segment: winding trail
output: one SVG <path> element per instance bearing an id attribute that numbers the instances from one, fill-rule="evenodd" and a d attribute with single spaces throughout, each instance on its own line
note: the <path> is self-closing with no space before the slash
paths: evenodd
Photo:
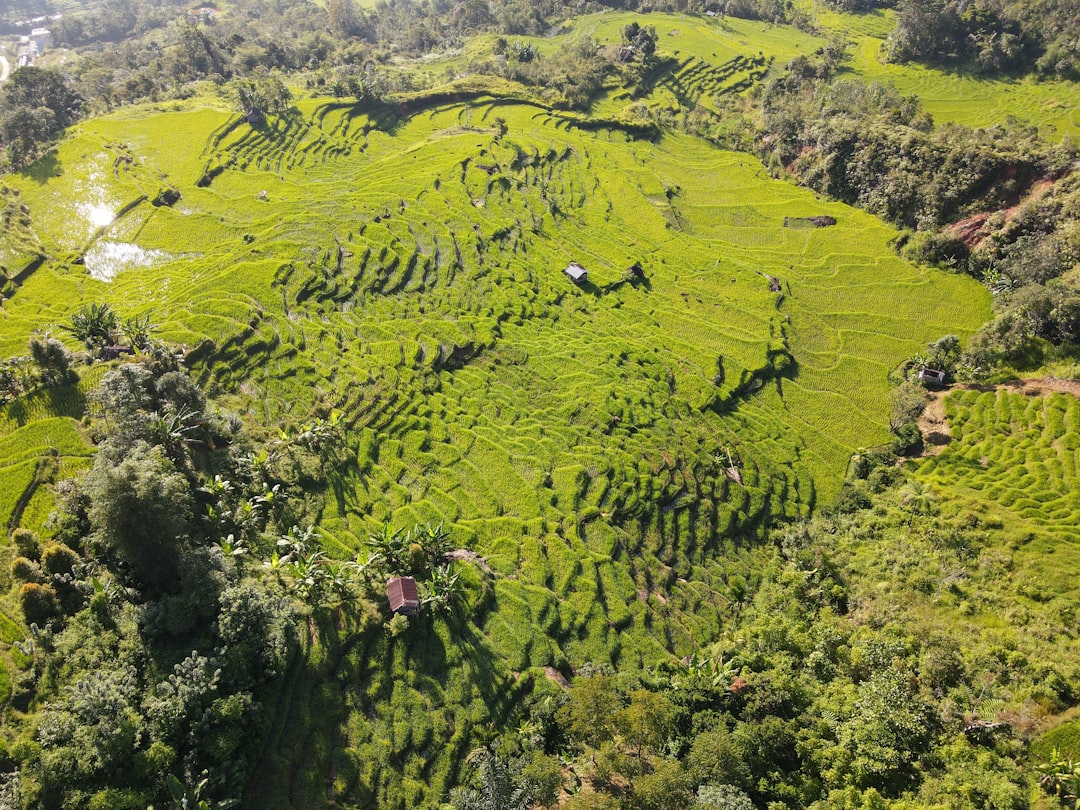
<path id="1" fill-rule="evenodd" d="M 921 457 L 934 456 L 940 454 L 951 441 L 951 434 L 945 413 L 944 398 L 953 390 L 1005 391 L 1036 396 L 1044 396 L 1051 393 L 1066 393 L 1080 398 L 1080 381 L 1048 377 L 1016 380 L 994 386 L 966 385 L 956 385 L 943 390 L 930 392 L 930 400 L 917 422 L 923 440 L 924 448 Z"/>

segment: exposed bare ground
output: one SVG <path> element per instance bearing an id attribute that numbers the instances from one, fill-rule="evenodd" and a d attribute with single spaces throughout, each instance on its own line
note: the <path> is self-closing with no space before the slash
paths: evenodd
<path id="1" fill-rule="evenodd" d="M 941 453 L 951 440 L 951 433 L 945 414 L 944 397 L 953 390 L 1006 391 L 1034 396 L 1044 396 L 1051 393 L 1066 393 L 1080 398 L 1080 381 L 1046 377 L 1011 381 L 996 386 L 958 385 L 948 389 L 930 392 L 930 400 L 917 422 L 923 439 L 924 448 L 922 456 L 933 456 Z"/>
<path id="2" fill-rule="evenodd" d="M 961 239 L 970 248 L 975 248 L 987 234 L 982 228 L 994 213 L 1003 214 L 1006 220 L 1014 219 L 1023 203 L 1037 199 L 1045 195 L 1054 185 L 1054 180 L 1044 178 L 1031 184 L 1022 199 L 1013 200 L 1009 206 L 994 212 L 982 212 L 957 222 L 948 227 L 948 231 L 953 235 Z"/>

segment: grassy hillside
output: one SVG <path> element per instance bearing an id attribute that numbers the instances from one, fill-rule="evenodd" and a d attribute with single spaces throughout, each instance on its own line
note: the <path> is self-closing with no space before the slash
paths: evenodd
<path id="1" fill-rule="evenodd" d="M 880 9 L 860 14 L 844 14 L 817 7 L 815 16 L 823 28 L 840 34 L 851 41 L 851 59 L 845 72 L 866 81 L 879 81 L 893 84 L 901 94 L 918 96 L 924 109 L 939 123 L 955 123 L 973 127 L 986 127 L 1004 123 L 1011 116 L 1038 128 L 1051 141 L 1080 132 L 1080 88 L 1072 81 L 978 74 L 928 67 L 917 64 L 885 64 L 879 58 L 882 45 L 896 22 L 893 10 Z"/>
<path id="2" fill-rule="evenodd" d="M 712 636 L 724 605 L 721 557 L 770 518 L 799 516 L 836 493 L 852 450 L 884 441 L 888 369 L 946 331 L 967 334 L 987 316 L 987 297 L 972 281 L 907 265 L 887 247 L 893 232 L 872 218 L 768 177 L 757 161 L 672 134 L 655 143 L 633 139 L 617 126 L 581 122 L 529 104 L 482 99 L 419 109 L 405 116 L 313 101 L 258 132 L 219 108 L 134 110 L 84 123 L 49 161 L 13 181 L 51 260 L 25 279 L 4 308 L 0 341 L 9 355 L 21 351 L 29 330 L 63 322 L 83 300 L 105 300 L 131 314 L 151 313 L 165 338 L 187 344 L 203 378 L 266 430 L 333 406 L 344 412 L 356 458 L 352 473 L 326 497 L 320 521 L 329 550 L 348 555 L 380 523 L 446 522 L 459 544 L 476 550 L 495 573 L 494 602 L 477 638 L 511 671 L 602 662 L 641 666 L 686 653 Z M 326 731 L 341 722 L 341 746 L 364 760 L 373 720 L 347 725 L 348 708 L 321 709 L 321 676 L 288 698 L 303 713 L 288 726 Z M 417 731 L 395 744 L 400 756 L 416 757 L 427 734 Z M 589 283 L 575 287 L 561 271 L 573 259 L 588 267 Z M 440 706 L 450 698 L 421 685 L 402 693 Z M 387 775 L 374 772 L 343 791 L 358 798 Z M 813 228 L 784 217 L 835 216 L 835 227 Z M 150 203 L 164 185 L 183 195 L 171 208 Z M 5 441 L 24 443 L 32 437 L 9 421 Z M 444 749 L 438 779 L 452 778 L 454 758 Z M 625 271 L 638 261 L 646 280 L 631 285 Z M 126 212 L 107 225 L 101 212 Z"/>
<path id="3" fill-rule="evenodd" d="M 713 640 L 731 610 L 730 574 L 767 521 L 804 516 L 837 495 L 853 451 L 887 441 L 888 371 L 945 333 L 966 337 L 990 315 L 989 295 L 975 281 L 903 262 L 889 244 L 898 234 L 872 217 L 770 177 L 758 161 L 673 132 L 647 140 L 626 93 L 613 89 L 586 118 L 525 101 L 526 91 L 479 96 L 476 82 L 447 87 L 436 102 L 414 97 L 388 107 L 304 99 L 291 114 L 254 129 L 213 99 L 129 109 L 80 124 L 54 154 L 8 181 L 31 221 L 6 239 L 4 261 L 14 272 L 0 315 L 0 358 L 24 353 L 29 332 L 62 324 L 85 301 L 106 301 L 127 315 L 150 314 L 164 339 L 184 344 L 197 375 L 263 436 L 337 408 L 344 416 L 350 455 L 345 474 L 310 502 L 328 552 L 352 557 L 372 529 L 442 521 L 491 571 L 470 573 L 470 585 L 486 600 L 475 627 L 422 618 L 401 637 L 357 631 L 356 618 L 314 616 L 276 704 L 265 762 L 248 789 L 263 807 L 436 802 L 456 780 L 467 747 L 510 717 L 516 701 L 545 683 L 545 666 L 567 674 L 586 665 L 649 666 L 688 654 Z M 762 24 L 654 16 L 663 57 L 673 60 L 650 101 L 657 107 L 711 103 L 755 85 L 773 65 L 821 45 L 817 38 Z M 49 489 L 33 485 L 40 454 L 58 457 L 61 472 L 83 466 L 91 448 L 76 422 L 96 370 L 76 389 L 15 402 L 0 417 L 0 465 L 6 480 L 0 519 L 48 532 Z M 603 14 L 577 20 L 561 38 L 536 42 L 547 49 L 586 35 L 614 42 L 630 15 Z M 576 287 L 561 271 L 572 260 L 588 268 L 588 282 Z M 922 474 L 945 480 L 944 457 Z M 1062 474 L 1060 499 L 1069 509 L 1069 477 Z M 162 189 L 179 191 L 177 202 L 163 205 Z M 813 227 L 817 215 L 836 218 L 832 227 Z M 1065 511 L 1050 530 L 1067 530 Z"/>
<path id="4" fill-rule="evenodd" d="M 672 135 L 657 143 L 630 140 L 614 125 L 591 132 L 540 107 L 491 101 L 433 108 L 399 121 L 312 101 L 301 114 L 257 132 L 221 111 L 129 113 L 88 123 L 60 149 L 49 177 L 24 177 L 19 185 L 36 233 L 52 254 L 83 263 L 52 263 L 26 280 L 5 310 L 4 345 L 13 354 L 33 326 L 62 322 L 81 300 L 100 298 L 155 314 L 167 337 L 189 344 L 221 386 L 257 385 L 264 419 L 320 402 L 344 406 L 355 428 L 400 426 L 403 449 L 413 431 L 439 435 L 434 419 L 473 434 L 443 440 L 478 456 L 511 425 L 520 435 L 517 446 L 490 452 L 524 460 L 534 472 L 479 486 L 467 481 L 431 481 L 422 517 L 475 518 L 495 508 L 525 516 L 544 514 L 534 495 L 545 471 L 559 499 L 558 514 L 580 513 L 590 486 L 557 490 L 554 471 L 597 459 L 584 437 L 626 434 L 620 443 L 636 461 L 666 444 L 640 428 L 668 408 L 683 408 L 705 463 L 720 446 L 740 452 L 746 430 L 725 421 L 753 419 L 750 435 L 774 433 L 792 446 L 745 453 L 747 468 L 787 467 L 793 491 L 801 475 L 803 506 L 811 503 L 811 481 L 829 496 L 852 448 L 885 438 L 880 426 L 887 368 L 943 331 L 971 330 L 985 313 L 985 298 L 965 280 L 918 270 L 893 257 L 886 244 L 893 234 L 872 219 L 768 178 L 754 160 Z M 834 228 L 784 227 L 784 217 L 837 216 Z M 560 271 L 572 259 L 590 269 L 589 285 L 576 289 Z M 175 207 L 155 207 L 148 201 L 164 183 L 183 190 Z M 640 261 L 648 281 L 636 288 L 624 281 L 625 269 Z M 179 149 L 165 147 L 182 115 L 188 138 Z M 483 415 L 496 439 L 464 421 L 459 414 Z M 125 214 L 102 229 L 94 217 L 130 206 Z M 423 409 L 412 385 L 438 385 Z M 390 501 L 401 508 L 426 500 L 401 493 Z M 539 390 L 525 402 L 515 389 L 528 380 Z M 597 509 L 616 504 L 611 494 L 594 498 Z M 878 380 L 854 393 L 849 379 Z M 771 292 L 766 274 L 780 279 L 782 293 Z M 402 450 L 405 467 L 424 462 Z M 442 498 L 463 485 L 468 496 Z M 560 419 L 539 420 L 547 408 Z"/>
<path id="5" fill-rule="evenodd" d="M 1072 591 L 1073 573 L 1080 563 L 1072 543 L 1076 536 L 1076 513 L 1080 503 L 1077 474 L 1080 407 L 1074 395 L 1058 393 L 1040 397 L 1004 391 L 960 391 L 946 398 L 946 412 L 953 440 L 942 454 L 926 460 L 918 468 L 917 475 L 931 486 L 991 509 L 1011 532 L 1022 539 L 1024 566 L 1019 578 L 1027 589 L 1064 597 Z"/>

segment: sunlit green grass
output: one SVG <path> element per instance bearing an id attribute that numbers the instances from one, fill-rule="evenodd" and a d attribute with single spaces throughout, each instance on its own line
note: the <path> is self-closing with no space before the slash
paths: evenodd
<path id="1" fill-rule="evenodd" d="M 83 265 L 51 265 L 35 274 L 6 309 L 3 337 L 14 352 L 29 327 L 61 322 L 82 301 L 101 298 L 130 313 L 151 312 L 164 337 L 200 348 L 203 378 L 223 391 L 257 396 L 260 418 L 271 423 L 324 401 L 342 407 L 354 428 L 373 430 L 369 462 L 345 513 L 325 516 L 329 528 L 346 543 L 381 521 L 441 520 L 474 527 L 483 553 L 498 547 L 483 523 L 499 516 L 541 517 L 570 537 L 608 525 L 615 543 L 639 549 L 642 517 L 663 540 L 656 552 L 670 564 L 711 544 L 713 532 L 744 532 L 771 513 L 795 515 L 832 496 L 854 448 L 884 441 L 888 368 L 942 333 L 971 331 L 986 314 L 986 296 L 962 278 L 916 268 L 892 256 L 893 231 L 867 216 L 770 178 L 757 161 L 672 134 L 657 143 L 634 142 L 617 130 L 584 133 L 535 106 L 489 102 L 435 107 L 401 121 L 390 134 L 379 117 L 310 100 L 290 119 L 261 132 L 229 125 L 229 114 L 203 107 L 193 114 L 184 146 L 170 148 L 177 112 L 144 112 L 145 127 L 129 113 L 88 123 L 62 148 L 56 176 L 27 189 L 40 230 L 73 256 L 106 237 L 178 257 L 147 269 L 121 271 L 109 284 L 91 279 Z M 174 208 L 138 205 L 99 233 L 86 226 L 84 199 L 119 201 L 163 181 L 183 193 Z M 808 230 L 784 228 L 784 216 L 836 215 L 836 227 Z M 576 288 L 560 272 L 570 259 L 588 266 L 591 286 Z M 787 379 L 772 383 L 774 353 L 788 351 L 795 362 Z M 111 173 L 109 157 L 123 130 L 127 170 Z M 649 284 L 634 289 L 622 277 L 635 260 L 644 266 Z M 615 14 L 578 23 L 591 31 L 619 31 Z M 722 474 L 730 450 L 744 471 L 741 487 Z M 455 349 L 475 358 L 461 369 L 437 371 Z M 206 167 L 227 166 L 207 187 L 194 186 Z M 677 505 L 672 521 L 647 516 L 664 502 Z M 683 522 L 687 505 L 702 499 L 715 505 Z M 700 38 L 713 22 L 687 20 L 684 29 Z M 766 31 L 733 20 L 734 37 Z M 783 296 L 770 291 L 764 273 L 782 279 Z M 498 114 L 509 130 L 502 138 L 488 124 Z M 595 586 L 581 583 L 559 594 L 562 599 Z M 641 463 L 652 480 L 640 487 Z"/>
<path id="2" fill-rule="evenodd" d="M 941 455 L 927 460 L 919 469 L 919 474 L 935 484 L 971 492 L 1014 515 L 1042 536 L 1075 540 L 1077 522 L 1080 517 L 1080 402 L 1065 393 L 1036 398 L 1005 392 L 962 391 L 950 395 L 945 406 L 954 441 Z"/>
<path id="3" fill-rule="evenodd" d="M 173 147 L 180 113 L 145 109 L 85 123 L 63 146 L 51 177 L 17 179 L 52 259 L 2 309 L 0 345 L 8 354 L 23 353 L 30 329 L 60 325 L 83 301 L 106 301 L 126 315 L 150 313 L 163 338 L 188 346 L 195 376 L 247 418 L 256 435 L 330 406 L 342 410 L 355 462 L 320 518 L 330 550 L 349 554 L 380 524 L 446 523 L 456 543 L 478 551 L 492 571 L 493 602 L 468 640 L 517 673 L 595 663 L 650 664 L 697 649 L 723 621 L 724 601 L 711 587 L 731 549 L 757 535 L 767 521 L 802 516 L 836 494 L 853 450 L 887 441 L 888 369 L 942 334 L 968 335 L 989 315 L 989 298 L 975 282 L 902 262 L 889 247 L 897 233 L 873 218 L 769 177 L 758 161 L 679 134 L 638 142 L 616 127 L 590 131 L 538 105 L 484 99 L 417 109 L 407 117 L 308 99 L 265 131 L 231 125 L 229 112 L 200 106 L 184 122 L 185 142 Z M 334 788 L 348 802 L 377 805 L 391 784 L 398 798 L 450 778 L 451 747 L 468 744 L 465 714 L 482 721 L 503 698 L 478 675 L 398 690 L 390 674 L 406 670 L 397 658 L 376 674 L 351 650 L 343 653 L 375 713 L 356 712 L 321 693 L 319 672 L 295 671 L 275 715 L 308 735 L 276 742 L 270 760 L 325 736 L 320 711 L 339 719 L 337 754 L 319 749 L 312 758 L 335 765 Z M 51 432 L 79 401 L 27 399 L 22 420 L 0 421 L 0 456 L 21 482 L 36 445 L 57 444 L 67 469 L 82 462 L 76 433 Z M 90 250 L 104 239 L 175 257 L 95 281 Z M 182 192 L 172 208 L 143 202 L 97 231 L 83 199 L 120 203 L 167 182 Z M 441 707 L 459 700 L 473 706 L 433 725 L 393 719 L 431 699 Z M 299 804 L 325 790 L 321 776 L 282 776 Z M 783 227 L 785 216 L 836 216 L 835 227 L 807 230 Z M 403 644 L 435 643 L 436 624 L 408 642 L 387 642 L 379 653 L 401 657 Z M 783 33 L 732 21 L 730 37 L 777 37 Z M 625 15 L 600 15 L 585 26 L 615 36 Z M 705 40 L 710 22 L 655 20 Z M 561 271 L 573 259 L 588 267 L 589 283 L 578 288 Z M 51 503 L 35 494 L 22 514 L 37 524 Z M 647 282 L 627 284 L 626 269 L 638 261 Z M 392 756 L 407 764 L 393 773 L 374 763 Z M 468 652 L 447 654 L 446 665 L 467 665 Z M 432 745 L 441 753 L 426 766 L 420 753 Z M 771 292 L 766 275 L 780 279 L 783 293 Z M 132 156 L 112 171 L 117 152 Z M 221 166 L 207 186 L 196 181 Z"/>
<path id="4" fill-rule="evenodd" d="M 931 68 L 915 63 L 901 65 L 883 63 L 880 56 L 882 46 L 895 24 L 895 12 L 887 8 L 861 14 L 845 14 L 829 10 L 824 4 L 815 3 L 812 10 L 819 24 L 825 29 L 843 34 L 851 43 L 851 58 L 839 75 L 892 84 L 902 95 L 915 95 L 937 123 L 955 123 L 975 127 L 987 127 L 1004 124 L 1010 117 L 1038 128 L 1043 136 L 1055 142 L 1064 136 L 1080 133 L 1080 85 L 1074 82 L 1021 77 L 980 76 L 972 73 Z"/>

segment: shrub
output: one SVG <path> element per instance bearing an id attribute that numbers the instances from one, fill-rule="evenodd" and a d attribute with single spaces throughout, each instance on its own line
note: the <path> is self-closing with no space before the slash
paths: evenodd
<path id="1" fill-rule="evenodd" d="M 754 810 L 754 805 L 746 793 L 733 785 L 703 785 L 698 790 L 696 800 L 692 806 L 692 810 Z"/>
<path id="2" fill-rule="evenodd" d="M 72 383 L 77 380 L 77 376 L 72 369 L 73 357 L 71 352 L 57 339 L 47 335 L 40 336 L 34 335 L 29 342 L 30 355 L 34 363 L 38 367 L 41 383 L 47 387 L 56 387 Z"/>
<path id="3" fill-rule="evenodd" d="M 27 583 L 31 582 L 38 583 L 42 583 L 44 579 L 43 573 L 39 565 L 34 561 L 26 557 L 20 556 L 14 558 L 11 564 L 11 572 L 12 576 L 15 580 Z"/>
<path id="4" fill-rule="evenodd" d="M 20 605 L 27 623 L 42 625 L 61 615 L 60 605 L 53 587 L 32 582 L 27 582 L 20 587 L 19 596 Z"/>
<path id="5" fill-rule="evenodd" d="M 49 542 L 45 547 L 41 557 L 42 566 L 47 573 L 53 575 L 72 575 L 74 567 L 81 560 L 76 553 L 65 545 L 55 542 Z"/>
<path id="6" fill-rule="evenodd" d="M 114 788 L 106 788 L 95 793 L 90 799 L 88 806 L 90 810 L 141 810 L 147 806 L 148 796 L 133 790 Z"/>
<path id="7" fill-rule="evenodd" d="M 923 232 L 916 233 L 904 246 L 903 253 L 905 257 L 919 263 L 951 268 L 958 268 L 963 266 L 970 254 L 967 244 L 960 238 L 945 232 Z"/>
<path id="8" fill-rule="evenodd" d="M 35 534 L 29 530 L 24 528 L 16 528 L 11 535 L 11 539 L 19 555 L 34 560 L 39 560 L 41 551 L 39 542 Z"/>
<path id="9" fill-rule="evenodd" d="M 915 422 L 908 422 L 894 429 L 894 440 L 891 448 L 894 453 L 902 455 L 915 448 L 921 443 L 921 435 L 918 426 Z"/>
<path id="10" fill-rule="evenodd" d="M 844 482 L 840 492 L 831 508 L 832 512 L 840 514 L 851 514 L 868 508 L 872 505 L 870 499 L 861 487 L 857 487 L 850 482 Z"/>

